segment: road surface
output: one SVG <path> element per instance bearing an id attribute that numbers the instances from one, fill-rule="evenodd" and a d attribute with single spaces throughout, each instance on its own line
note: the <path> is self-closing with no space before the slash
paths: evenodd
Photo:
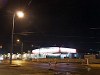
<path id="1" fill-rule="evenodd" d="M 49 64 L 50 63 L 35 63 L 31 62 L 29 63 L 25 63 L 25 60 L 24 63 L 17 61 L 13 62 L 16 64 L 18 64 L 18 66 L 13 66 L 6 64 L 7 65 L 3 64 L 0 64 L 0 75 L 99 75 L 100 73 L 100 68 L 95 69 L 97 68 L 93 68 L 86 66 L 84 66 L 80 64 L 70 63 L 56 63 L 58 64 L 53 63 Z"/>

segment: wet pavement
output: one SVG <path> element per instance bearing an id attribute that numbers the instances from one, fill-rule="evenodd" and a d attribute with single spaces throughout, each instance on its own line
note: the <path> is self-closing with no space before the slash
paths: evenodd
<path id="1" fill-rule="evenodd" d="M 96 68 L 98 69 L 94 68 L 84 65 L 79 64 L 65 63 L 60 63 L 56 64 L 52 63 L 51 65 L 42 63 L 43 64 L 39 64 L 36 66 L 40 67 L 51 70 L 56 74 L 54 75 L 99 75 L 100 73 L 100 68 Z"/>
<path id="2" fill-rule="evenodd" d="M 49 64 L 50 63 L 27 63 L 29 64 L 23 63 L 23 65 L 21 66 L 14 66 L 4 65 L 0 64 L 0 75 L 100 75 L 100 68 L 95 68 L 88 66 L 80 64 L 72 63 L 56 63 L 58 64 L 53 63 Z"/>

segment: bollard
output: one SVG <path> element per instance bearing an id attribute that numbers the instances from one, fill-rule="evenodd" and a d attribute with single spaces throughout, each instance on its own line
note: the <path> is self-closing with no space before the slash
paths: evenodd
<path id="1" fill-rule="evenodd" d="M 86 62 L 86 64 L 89 65 L 89 61 L 87 57 Z"/>

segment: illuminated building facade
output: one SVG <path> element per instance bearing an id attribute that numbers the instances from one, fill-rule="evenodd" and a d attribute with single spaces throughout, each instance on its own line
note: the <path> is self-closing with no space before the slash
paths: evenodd
<path id="1" fill-rule="evenodd" d="M 32 50 L 32 54 L 31 52 L 25 53 L 23 53 L 22 58 L 24 60 L 32 59 L 45 58 L 62 58 L 60 59 L 69 58 L 77 58 L 78 56 L 77 51 L 76 53 L 76 49 L 71 48 L 57 47 L 44 47 L 46 48 L 41 48 Z M 12 54 L 12 59 L 21 59 L 21 54 Z M 4 59 L 5 58 L 9 59 L 10 55 L 10 53 L 6 54 L 8 55 L 4 55 Z"/>
<path id="2" fill-rule="evenodd" d="M 66 58 L 73 58 L 77 57 L 77 54 L 76 49 L 69 48 L 59 47 L 44 47 L 46 48 L 41 48 L 33 50 L 32 51 L 32 58 L 63 58 L 61 59 Z"/>

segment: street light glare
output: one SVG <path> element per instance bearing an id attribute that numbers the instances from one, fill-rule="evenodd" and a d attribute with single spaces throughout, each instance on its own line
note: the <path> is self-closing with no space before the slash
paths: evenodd
<path id="1" fill-rule="evenodd" d="M 23 18 L 24 17 L 24 13 L 21 11 L 17 11 L 17 13 L 16 13 L 19 18 Z"/>
<path id="2" fill-rule="evenodd" d="M 21 40 L 17 39 L 17 43 L 18 42 Z"/>

